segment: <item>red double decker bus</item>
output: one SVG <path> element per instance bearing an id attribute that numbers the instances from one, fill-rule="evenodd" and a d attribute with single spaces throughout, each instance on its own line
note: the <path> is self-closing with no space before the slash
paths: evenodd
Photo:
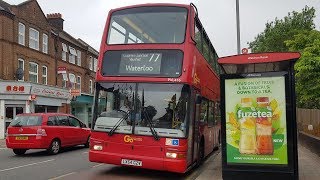
<path id="1" fill-rule="evenodd" d="M 143 4 L 110 10 L 103 35 L 100 51 L 95 87 L 95 97 L 93 111 L 92 132 L 90 142 L 89 161 L 96 162 L 183 173 L 198 164 L 220 144 L 220 116 L 219 99 L 220 95 L 219 78 L 220 68 L 217 63 L 218 56 L 198 18 L 196 9 L 194 5 L 166 4 Z"/>

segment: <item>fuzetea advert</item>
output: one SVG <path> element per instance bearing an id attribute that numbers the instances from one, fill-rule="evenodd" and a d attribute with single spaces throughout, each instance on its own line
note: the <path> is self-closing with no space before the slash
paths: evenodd
<path id="1" fill-rule="evenodd" d="M 267 164 L 287 165 L 288 161 L 287 152 L 286 114 L 285 89 L 285 77 L 253 77 L 255 78 L 235 79 L 225 79 L 225 86 L 226 128 L 227 154 L 227 163 L 234 163 Z"/>

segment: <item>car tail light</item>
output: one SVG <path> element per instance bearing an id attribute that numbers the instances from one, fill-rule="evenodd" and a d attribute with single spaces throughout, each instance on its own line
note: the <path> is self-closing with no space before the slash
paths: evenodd
<path id="1" fill-rule="evenodd" d="M 45 130 L 46 129 L 38 129 L 37 132 L 37 136 L 47 136 L 47 134 Z"/>

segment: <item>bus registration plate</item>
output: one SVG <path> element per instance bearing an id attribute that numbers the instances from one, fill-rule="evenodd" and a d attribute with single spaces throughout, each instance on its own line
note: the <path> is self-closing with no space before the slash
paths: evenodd
<path id="1" fill-rule="evenodd" d="M 28 137 L 26 136 L 18 136 L 14 138 L 17 140 L 28 140 Z"/>
<path id="2" fill-rule="evenodd" d="M 142 161 L 135 160 L 123 159 L 121 160 L 121 164 L 125 165 L 138 166 L 142 166 Z"/>

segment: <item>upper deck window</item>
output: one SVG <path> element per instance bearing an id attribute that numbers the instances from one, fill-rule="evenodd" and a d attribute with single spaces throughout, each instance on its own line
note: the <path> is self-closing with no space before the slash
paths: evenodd
<path id="1" fill-rule="evenodd" d="M 109 29 L 107 43 L 110 44 L 125 44 L 148 43 L 183 43 L 185 38 L 185 33 L 186 29 L 187 9 L 180 7 L 140 7 L 138 8 L 133 8 L 117 11 L 112 14 L 111 20 L 109 25 Z"/>

